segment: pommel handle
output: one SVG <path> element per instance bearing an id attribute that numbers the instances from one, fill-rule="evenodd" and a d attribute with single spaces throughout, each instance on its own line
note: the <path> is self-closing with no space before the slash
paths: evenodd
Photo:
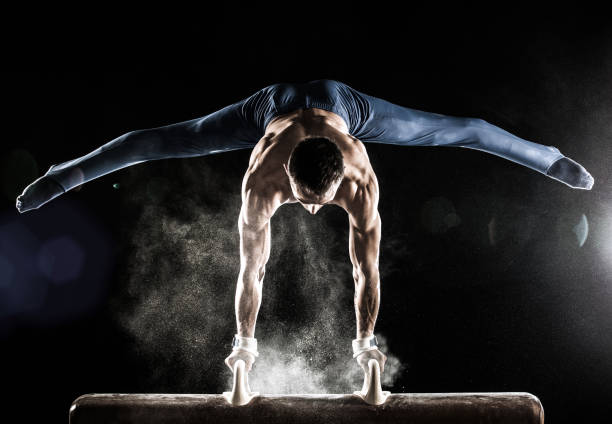
<path id="1" fill-rule="evenodd" d="M 390 392 L 386 391 L 382 391 L 381 384 L 381 375 L 379 362 L 375 359 L 370 359 L 368 362 L 368 371 L 364 377 L 364 382 L 361 391 L 355 391 L 354 394 L 359 396 L 367 403 L 373 405 L 380 405 L 385 402 Z"/>
<path id="2" fill-rule="evenodd" d="M 248 380 L 248 374 L 245 369 L 245 362 L 239 359 L 234 363 L 233 372 L 233 388 L 231 392 L 224 392 L 223 395 L 230 405 L 239 406 L 248 404 L 251 399 L 259 395 L 259 393 L 250 391 Z"/>

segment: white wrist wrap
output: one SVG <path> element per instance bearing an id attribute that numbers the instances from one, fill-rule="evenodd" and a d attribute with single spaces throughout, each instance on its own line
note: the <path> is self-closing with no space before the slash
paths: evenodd
<path id="1" fill-rule="evenodd" d="M 373 335 L 368 337 L 355 339 L 352 342 L 353 354 L 353 358 L 356 358 L 360 354 L 366 351 L 374 350 L 378 350 L 376 337 Z"/>
<path id="2" fill-rule="evenodd" d="M 234 351 L 238 350 L 247 352 L 252 354 L 256 357 L 258 357 L 257 342 L 256 338 L 244 337 L 240 336 L 236 334 L 232 341 L 232 350 Z"/>

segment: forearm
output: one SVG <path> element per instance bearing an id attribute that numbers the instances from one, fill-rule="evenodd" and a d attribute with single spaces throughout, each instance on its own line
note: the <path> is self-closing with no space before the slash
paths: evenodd
<path id="1" fill-rule="evenodd" d="M 237 326 L 237 334 L 244 337 L 254 337 L 256 321 L 261 302 L 262 288 L 262 279 L 259 279 L 257 273 L 245 271 L 241 271 L 238 280 L 235 299 L 235 310 Z"/>
<path id="2" fill-rule="evenodd" d="M 357 338 L 362 338 L 367 337 L 373 334 L 376 321 L 378 314 L 380 302 L 380 281 L 378 271 L 367 274 L 360 273 L 356 280 L 354 301 L 356 318 L 356 330 Z"/>

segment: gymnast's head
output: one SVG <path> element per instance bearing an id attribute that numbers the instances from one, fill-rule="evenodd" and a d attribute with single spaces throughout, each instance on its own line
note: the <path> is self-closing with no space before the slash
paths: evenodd
<path id="1" fill-rule="evenodd" d="M 336 144 L 328 138 L 320 137 L 309 137 L 299 142 L 293 149 L 290 155 L 288 165 L 282 164 L 288 176 L 292 191 L 294 196 L 311 214 L 315 214 L 323 205 L 333 199 L 344 176 L 344 165 L 342 153 Z"/>

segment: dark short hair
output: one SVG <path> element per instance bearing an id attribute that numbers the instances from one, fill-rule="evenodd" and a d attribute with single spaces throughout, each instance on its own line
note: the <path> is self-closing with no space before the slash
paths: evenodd
<path id="1" fill-rule="evenodd" d="M 331 186 L 336 181 L 344 174 L 344 166 L 342 154 L 336 143 L 325 137 L 312 137 L 303 139 L 293 149 L 290 156 L 289 165 L 289 173 L 296 183 L 306 188 L 314 194 L 318 196 L 324 194 Z"/>

